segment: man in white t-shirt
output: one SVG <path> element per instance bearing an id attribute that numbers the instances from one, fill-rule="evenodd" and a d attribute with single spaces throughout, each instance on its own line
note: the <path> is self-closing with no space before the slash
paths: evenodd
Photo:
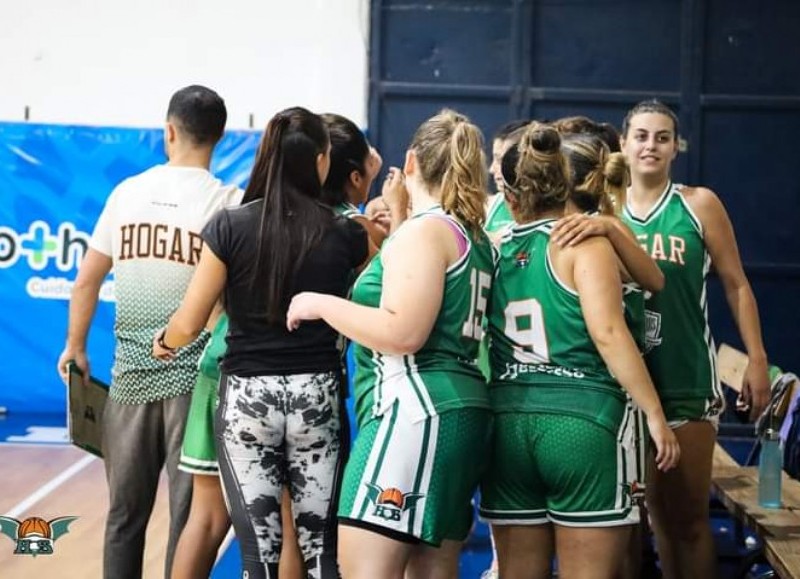
<path id="1" fill-rule="evenodd" d="M 178 90 L 170 100 L 165 131 L 165 147 L 168 161 L 120 183 L 111 194 L 98 221 L 72 290 L 66 346 L 58 361 L 58 370 L 66 381 L 66 365 L 71 359 L 88 375 L 87 338 L 102 283 L 110 270 L 114 269 L 116 305 L 115 337 L 116 343 L 111 389 L 103 418 L 103 450 L 110 495 L 110 505 L 104 541 L 104 578 L 141 578 L 146 526 L 151 514 L 161 470 L 166 465 L 169 481 L 170 527 L 165 573 L 169 578 L 176 542 L 188 515 L 191 497 L 191 476 L 177 469 L 182 439 L 199 357 L 207 336 L 180 350 L 168 365 L 151 357 L 152 337 L 180 303 L 198 261 L 202 244 L 200 232 L 207 220 L 221 207 L 240 203 L 242 192 L 236 186 L 225 186 L 208 171 L 213 149 L 223 134 L 227 116 L 224 102 L 213 90 L 197 85 Z"/>

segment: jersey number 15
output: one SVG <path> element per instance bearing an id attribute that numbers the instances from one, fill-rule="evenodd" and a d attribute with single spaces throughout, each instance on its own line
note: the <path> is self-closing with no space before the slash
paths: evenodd
<path id="1" fill-rule="evenodd" d="M 487 305 L 487 295 L 491 287 L 491 276 L 486 272 L 476 269 L 472 269 L 470 276 L 471 295 L 470 302 L 470 311 L 466 320 L 463 325 L 462 334 L 465 337 L 474 339 L 480 341 L 484 335 L 483 323 Z"/>

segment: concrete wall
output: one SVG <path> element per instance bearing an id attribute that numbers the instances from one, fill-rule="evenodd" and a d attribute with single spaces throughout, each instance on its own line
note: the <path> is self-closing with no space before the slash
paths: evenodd
<path id="1" fill-rule="evenodd" d="M 277 110 L 297 104 L 318 112 L 337 112 L 366 127 L 369 0 L 136 0 L 28 0 L 24 2 L 2 2 L 0 18 L 0 121 L 24 121 L 27 107 L 30 122 L 125 126 L 159 126 L 163 121 L 168 99 L 175 89 L 194 83 L 204 84 L 220 92 L 229 107 L 229 128 L 248 128 L 251 123 L 260 130 Z"/>

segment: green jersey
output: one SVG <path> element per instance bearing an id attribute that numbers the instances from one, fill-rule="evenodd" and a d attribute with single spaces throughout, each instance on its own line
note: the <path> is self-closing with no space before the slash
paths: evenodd
<path id="1" fill-rule="evenodd" d="M 626 324 L 632 335 L 640 352 L 644 352 L 645 348 L 645 293 L 639 285 L 634 282 L 623 283 L 623 305 Z"/>
<path id="2" fill-rule="evenodd" d="M 497 232 L 506 228 L 514 223 L 513 217 L 502 193 L 498 193 L 490 198 L 487 213 L 486 221 L 483 228 L 490 233 Z"/>
<path id="3" fill-rule="evenodd" d="M 633 231 L 642 246 L 658 264 L 665 276 L 665 288 L 656 294 L 647 294 L 645 305 L 646 311 L 645 360 L 670 421 L 682 418 L 697 419 L 701 416 L 670 416 L 670 402 L 685 401 L 705 401 L 704 416 L 716 414 L 722 409 L 721 389 L 716 370 L 716 354 L 707 319 L 707 302 L 706 279 L 711 263 L 704 241 L 702 224 L 694 214 L 677 186 L 669 183 L 657 202 L 643 218 L 635 217 L 628 206 L 624 208 L 623 218 Z"/>
<path id="4" fill-rule="evenodd" d="M 437 207 L 414 217 L 413 219 L 446 219 L 466 239 L 466 248 L 462 256 L 447 269 L 441 306 L 428 339 L 418 352 L 407 355 L 387 355 L 354 343 L 355 372 L 354 383 L 357 423 L 362 427 L 371 417 L 384 414 L 397 400 L 413 422 L 455 408 L 489 408 L 486 384 L 476 365 L 479 341 L 483 333 L 483 321 L 492 281 L 493 248 L 485 234 L 476 235 L 466 229 L 455 219 Z M 372 307 L 380 307 L 383 278 L 383 257 L 379 253 L 356 280 L 352 296 L 353 302 Z M 384 245 L 392 243 L 391 237 Z"/>
<path id="5" fill-rule="evenodd" d="M 361 215 L 361 214 L 356 206 L 348 202 L 344 202 L 337 205 L 333 208 L 335 213 L 342 216 L 349 218 L 353 218 Z"/>
<path id="6" fill-rule="evenodd" d="M 559 280 L 550 262 L 548 251 L 550 236 L 554 220 L 543 220 L 514 226 L 502 237 L 489 310 L 490 357 L 491 369 L 490 396 L 494 412 L 526 412 L 571 415 L 590 420 L 616 433 L 623 417 L 626 399 L 623 390 L 609 372 L 590 336 L 584 320 L 577 292 Z"/>
<path id="7" fill-rule="evenodd" d="M 227 313 L 222 313 L 219 318 L 214 327 L 209 340 L 200 358 L 198 366 L 200 372 L 211 379 L 218 380 L 220 375 L 219 362 L 224 355 L 227 348 L 226 339 L 229 323 Z"/>

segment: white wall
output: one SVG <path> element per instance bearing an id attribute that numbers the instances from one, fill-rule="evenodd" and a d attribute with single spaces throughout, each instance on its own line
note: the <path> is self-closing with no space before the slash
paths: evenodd
<path id="1" fill-rule="evenodd" d="M 302 105 L 316 112 L 336 112 L 349 117 L 362 127 L 366 125 L 369 0 L 4 0 L 0 5 L 0 121 L 23 121 L 26 106 L 30 107 L 30 122 L 152 127 L 162 125 L 169 97 L 179 87 L 197 83 L 216 89 L 226 101 L 229 113 L 228 128 L 247 128 L 252 113 L 255 127 L 261 129 L 273 114 L 286 106 Z"/>

